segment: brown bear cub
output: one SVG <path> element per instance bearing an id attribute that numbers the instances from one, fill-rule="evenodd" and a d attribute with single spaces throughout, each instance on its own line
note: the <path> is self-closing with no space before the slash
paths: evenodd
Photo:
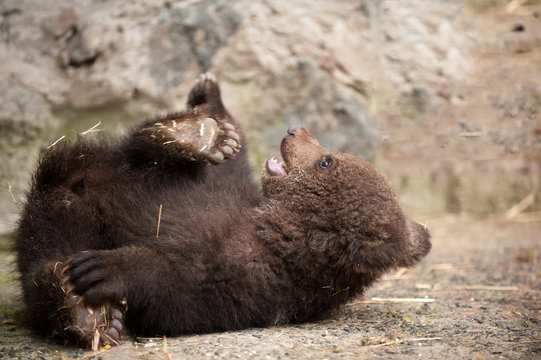
<path id="1" fill-rule="evenodd" d="M 57 144 L 47 151 L 37 169 L 17 231 L 15 244 L 25 301 L 31 323 L 41 333 L 87 346 L 118 344 L 126 333 L 149 336 L 223 331 L 304 321 L 319 316 L 358 295 L 387 270 L 417 263 L 430 249 L 429 235 L 423 227 L 406 217 L 391 186 L 369 163 L 350 155 L 329 152 L 306 130 L 298 126 L 290 127 L 280 146 L 285 166 L 272 157 L 263 166 L 261 188 L 252 181 L 241 129 L 222 104 L 219 87 L 211 74 L 203 74 L 192 90 L 185 111 L 148 121 L 138 126 L 125 139 L 113 143 L 81 137 L 71 145 Z"/>

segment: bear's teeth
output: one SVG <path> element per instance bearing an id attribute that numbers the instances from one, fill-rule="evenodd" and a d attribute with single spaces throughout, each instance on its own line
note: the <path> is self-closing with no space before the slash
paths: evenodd
<path id="1" fill-rule="evenodd" d="M 268 159 L 267 164 L 267 168 L 272 174 L 279 175 L 287 175 L 287 173 L 284 168 L 282 164 L 278 161 L 276 157 L 272 157 Z"/>

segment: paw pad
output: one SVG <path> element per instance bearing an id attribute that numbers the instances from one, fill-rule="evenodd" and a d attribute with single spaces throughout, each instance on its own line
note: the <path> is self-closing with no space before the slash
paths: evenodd
<path id="1" fill-rule="evenodd" d="M 69 262 L 55 264 L 53 272 L 56 279 L 54 286 L 62 290 L 63 300 L 61 305 L 58 310 L 67 321 L 63 329 L 68 337 L 74 340 L 79 344 L 90 347 L 95 351 L 104 346 L 115 346 L 120 344 L 125 333 L 125 329 L 123 323 L 124 315 L 127 310 L 127 303 L 125 299 L 114 304 L 106 303 L 99 306 L 89 306 L 85 303 L 83 298 L 72 293 L 73 288 L 70 284 L 69 276 L 67 274 L 70 268 Z"/>

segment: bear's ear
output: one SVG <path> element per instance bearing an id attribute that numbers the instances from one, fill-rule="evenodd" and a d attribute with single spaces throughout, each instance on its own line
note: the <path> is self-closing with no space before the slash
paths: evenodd
<path id="1" fill-rule="evenodd" d="M 430 235 L 426 227 L 408 218 L 407 223 L 407 243 L 406 250 L 402 257 L 397 264 L 400 267 L 408 267 L 413 265 L 420 261 L 431 249 Z"/>

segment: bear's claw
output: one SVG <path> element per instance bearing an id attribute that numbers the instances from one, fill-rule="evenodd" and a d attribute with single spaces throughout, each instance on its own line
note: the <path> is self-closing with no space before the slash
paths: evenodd
<path id="1" fill-rule="evenodd" d="M 91 346 L 93 350 L 97 350 L 101 347 L 108 345 L 113 346 L 120 344 L 125 333 L 123 322 L 124 315 L 127 310 L 127 304 L 125 300 L 117 302 L 114 305 L 108 302 L 101 305 L 90 306 L 85 303 L 84 298 L 73 293 L 75 288 L 70 282 L 70 278 L 68 274 L 72 267 L 71 259 L 63 263 L 57 263 L 53 270 L 53 275 L 55 279 L 53 286 L 61 289 L 62 299 L 61 305 L 58 310 L 66 320 L 66 324 L 64 329 L 66 336 L 72 339 L 77 343 L 83 346 Z"/>

